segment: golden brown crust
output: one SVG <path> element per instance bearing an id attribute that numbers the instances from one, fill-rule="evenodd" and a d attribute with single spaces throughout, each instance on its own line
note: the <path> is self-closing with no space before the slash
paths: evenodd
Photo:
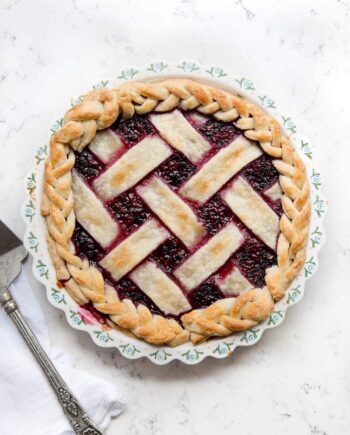
<path id="1" fill-rule="evenodd" d="M 291 282 L 304 264 L 310 216 L 309 186 L 304 164 L 293 148 L 288 138 L 284 136 L 278 123 L 255 105 L 215 87 L 205 85 L 186 79 L 173 79 L 155 83 L 129 82 L 116 89 L 105 89 L 95 90 L 87 94 L 82 102 L 68 111 L 65 116 L 65 125 L 51 137 L 50 154 L 46 164 L 44 193 L 42 203 L 42 214 L 46 217 L 49 250 L 56 270 L 58 280 L 63 280 L 66 289 L 79 304 L 92 301 L 97 310 L 110 316 L 110 324 L 115 325 L 151 343 L 176 346 L 190 339 L 196 344 L 211 336 L 225 336 L 235 331 L 242 331 L 255 325 L 269 316 L 276 301 L 284 295 Z M 75 227 L 71 172 L 75 159 L 72 149 L 80 151 L 91 142 L 97 131 L 108 128 L 118 117 L 131 118 L 135 113 L 164 112 L 178 107 L 185 110 L 195 109 L 225 122 L 234 121 L 247 138 L 258 142 L 263 150 L 275 159 L 274 164 L 280 175 L 280 182 L 283 192 L 282 204 L 284 212 L 280 220 L 280 234 L 277 246 L 278 264 L 266 270 L 266 288 L 248 290 L 235 299 L 223 299 L 204 309 L 194 310 L 182 316 L 183 328 L 178 322 L 154 315 L 143 305 L 136 306 L 129 300 L 120 301 L 107 287 L 100 272 L 93 266 L 76 256 L 70 240 Z"/>
<path id="2" fill-rule="evenodd" d="M 274 307 L 274 303 L 271 295 L 266 287 L 262 289 L 253 289 L 241 294 L 239 297 L 222 299 L 203 309 L 192 310 L 191 312 L 182 316 L 182 321 L 185 328 L 197 334 L 196 337 L 196 343 L 200 339 L 199 335 L 204 337 L 213 336 L 226 336 L 235 331 L 242 331 L 254 326 L 261 321 L 266 319 L 271 313 Z"/>

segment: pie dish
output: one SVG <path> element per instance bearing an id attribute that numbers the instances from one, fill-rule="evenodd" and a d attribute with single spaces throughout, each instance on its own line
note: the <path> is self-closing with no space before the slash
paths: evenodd
<path id="1" fill-rule="evenodd" d="M 305 261 L 310 215 L 309 185 L 304 164 L 277 122 L 256 105 L 237 95 L 188 79 L 170 79 L 152 83 L 129 82 L 117 88 L 93 90 L 81 102 L 66 113 L 64 126 L 51 137 L 50 154 L 46 163 L 42 213 L 46 220 L 48 248 L 56 271 L 58 285 L 65 288 L 80 306 L 89 311 L 101 322 L 153 344 L 175 346 L 190 340 L 196 344 L 214 336 L 224 336 L 250 328 L 269 317 L 277 300 L 281 299 Z"/>

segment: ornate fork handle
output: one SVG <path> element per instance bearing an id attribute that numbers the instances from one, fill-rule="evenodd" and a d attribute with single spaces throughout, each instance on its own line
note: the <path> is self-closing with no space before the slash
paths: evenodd
<path id="1" fill-rule="evenodd" d="M 36 359 L 51 385 L 62 407 L 62 408 L 75 432 L 80 435 L 103 435 L 103 433 L 91 420 L 85 411 L 81 406 L 59 374 L 27 323 L 24 319 L 10 293 L 7 291 L 0 296 L 0 303 L 6 312 L 12 320 L 21 334 L 30 350 Z"/>

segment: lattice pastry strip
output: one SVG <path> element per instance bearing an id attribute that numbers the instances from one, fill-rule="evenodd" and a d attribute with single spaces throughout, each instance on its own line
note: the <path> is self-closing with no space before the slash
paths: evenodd
<path id="1" fill-rule="evenodd" d="M 167 314 L 178 315 L 183 312 L 190 310 L 191 306 L 180 288 L 160 269 L 156 265 L 150 261 L 148 261 L 141 265 L 131 273 L 130 277 L 146 295 L 152 299 L 163 312 Z"/>
<path id="2" fill-rule="evenodd" d="M 85 183 L 81 179 L 73 170 L 72 175 L 72 189 L 75 196 L 75 205 L 74 209 L 76 214 L 77 219 L 80 223 L 94 238 L 102 247 L 106 247 L 115 239 L 119 232 L 119 225 L 111 217 L 101 202 Z"/>
<path id="3" fill-rule="evenodd" d="M 236 296 L 246 291 L 253 289 L 254 287 L 244 276 L 237 267 L 233 267 L 231 271 L 223 278 L 219 276 L 216 277 L 216 281 L 219 287 L 223 292 L 224 294 Z"/>
<path id="4" fill-rule="evenodd" d="M 239 177 L 232 184 L 223 194 L 223 198 L 232 210 L 241 220 L 247 227 L 272 249 L 275 250 L 276 246 L 277 237 L 279 230 L 279 219 L 275 212 L 270 207 L 254 190 L 243 177 Z"/>
<path id="5" fill-rule="evenodd" d="M 89 147 L 92 152 L 99 157 L 102 162 L 108 163 L 110 160 L 117 152 L 122 150 L 124 146 L 119 136 L 110 129 L 108 129 L 101 131 L 97 132 L 94 138 Z"/>
<path id="6" fill-rule="evenodd" d="M 129 150 L 121 157 L 105 172 L 100 175 L 94 182 L 94 187 L 101 197 L 107 200 L 111 199 L 132 187 L 167 158 L 171 153 L 170 149 L 160 137 L 147 137 Z"/>
<path id="7" fill-rule="evenodd" d="M 254 144 L 243 137 L 241 135 L 229 145 L 221 150 L 213 157 L 201 167 L 202 168 L 181 187 L 180 193 L 191 200 L 203 203 L 221 189 L 224 184 L 250 162 L 262 155 L 262 151 Z"/>
<path id="8" fill-rule="evenodd" d="M 172 113 L 157 115 L 151 115 L 151 121 L 157 129 L 162 137 L 172 146 L 184 154 L 194 163 L 200 160 L 210 148 L 210 144 L 195 130 L 178 110 L 171 112 Z"/>
<path id="9" fill-rule="evenodd" d="M 174 274 L 187 289 L 191 290 L 195 288 L 207 278 L 219 269 L 239 247 L 243 241 L 244 237 L 234 224 L 228 224 L 227 226 L 214 236 L 204 245 L 193 254 L 176 270 Z"/>
<path id="10" fill-rule="evenodd" d="M 273 201 L 281 200 L 283 196 L 283 192 L 279 183 L 277 182 L 271 186 L 271 187 L 264 191 L 264 194 Z"/>
<path id="11" fill-rule="evenodd" d="M 197 243 L 205 235 L 206 231 L 204 227 L 190 207 L 159 178 L 153 177 L 147 184 L 138 188 L 138 193 L 151 209 L 170 230 L 189 248 Z"/>
<path id="12" fill-rule="evenodd" d="M 134 233 L 119 244 L 98 263 L 110 273 L 117 282 L 120 279 L 130 271 L 143 260 L 164 241 L 169 237 L 168 231 L 157 223 L 153 218 L 145 223 Z"/>

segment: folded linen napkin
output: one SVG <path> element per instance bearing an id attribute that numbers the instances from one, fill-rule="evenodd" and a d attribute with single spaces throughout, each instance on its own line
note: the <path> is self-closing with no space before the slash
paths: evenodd
<path id="1" fill-rule="evenodd" d="M 44 375 L 15 327 L 5 313 L 0 308 L 0 433 L 4 435 L 70 435 L 74 433 Z M 24 269 L 13 283 L 10 289 L 24 317 L 58 370 L 72 391 L 93 420 L 104 430 L 109 426 L 112 417 L 116 416 L 123 410 L 125 403 L 115 386 L 90 374 L 77 370 L 71 366 L 69 356 L 61 350 L 51 347 L 46 322 L 40 306 L 31 288 Z"/>

